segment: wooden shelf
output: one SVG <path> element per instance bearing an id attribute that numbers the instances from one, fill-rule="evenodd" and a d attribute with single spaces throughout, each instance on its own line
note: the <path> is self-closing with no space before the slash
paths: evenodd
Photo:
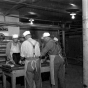
<path id="1" fill-rule="evenodd" d="M 5 47 L 6 49 L 6 45 L 0 45 L 0 47 Z"/>
<path id="2" fill-rule="evenodd" d="M 0 62 L 4 62 L 6 60 L 4 59 L 2 60 L 0 60 Z"/>
<path id="3" fill-rule="evenodd" d="M 6 56 L 6 54 L 0 54 L 0 57 L 2 57 Z"/>
<path id="4" fill-rule="evenodd" d="M 6 51 L 6 47 L 5 49 L 1 48 L 3 49 L 0 49 L 0 51 Z"/>
<path id="5" fill-rule="evenodd" d="M 8 42 L 9 41 L 1 41 L 0 44 L 0 73 L 2 73 L 1 66 L 6 63 L 6 53 L 5 55 L 6 51 L 6 46 Z"/>

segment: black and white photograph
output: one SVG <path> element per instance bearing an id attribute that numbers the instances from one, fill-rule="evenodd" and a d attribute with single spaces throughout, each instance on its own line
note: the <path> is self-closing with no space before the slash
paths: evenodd
<path id="1" fill-rule="evenodd" d="M 88 0 L 0 0 L 0 88 L 88 88 Z"/>

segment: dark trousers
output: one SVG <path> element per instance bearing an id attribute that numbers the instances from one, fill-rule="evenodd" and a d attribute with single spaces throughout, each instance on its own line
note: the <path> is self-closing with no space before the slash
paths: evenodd
<path id="1" fill-rule="evenodd" d="M 26 71 L 26 88 L 33 88 L 34 87 L 34 82 L 35 82 L 35 86 L 36 86 L 36 88 L 41 88 L 41 72 L 40 72 L 40 64 L 39 64 L 40 62 L 37 61 L 36 68 L 33 70 L 31 66 L 31 62 L 29 62 L 27 67 L 27 71 Z M 37 68 L 37 69 L 36 69 Z"/>
<path id="2" fill-rule="evenodd" d="M 52 85 L 52 88 L 65 88 L 65 68 L 64 59 L 63 59 L 58 56 L 57 56 L 54 61 L 54 73 L 55 81 L 55 85 Z"/>
<path id="3" fill-rule="evenodd" d="M 15 63 L 15 64 L 19 64 L 20 59 L 21 57 L 20 58 L 20 53 L 13 53 L 12 56 Z"/>

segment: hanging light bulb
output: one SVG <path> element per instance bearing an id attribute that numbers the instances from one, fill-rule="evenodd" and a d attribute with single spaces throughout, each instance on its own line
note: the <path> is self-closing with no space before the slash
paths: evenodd
<path id="1" fill-rule="evenodd" d="M 31 19 L 29 20 L 31 25 L 33 25 L 33 23 L 34 19 Z"/>
<path id="2" fill-rule="evenodd" d="M 75 18 L 76 13 L 72 13 L 70 14 L 72 19 L 76 19 Z"/>
<path id="3" fill-rule="evenodd" d="M 32 26 L 33 22 L 33 21 L 31 21 L 30 23 Z"/>

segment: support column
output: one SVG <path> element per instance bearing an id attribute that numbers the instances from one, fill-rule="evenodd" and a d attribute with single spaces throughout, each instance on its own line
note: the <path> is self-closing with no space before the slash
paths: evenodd
<path id="1" fill-rule="evenodd" d="M 64 53 L 65 51 L 65 32 L 66 31 L 62 30 L 62 37 L 63 47 Z"/>
<path id="2" fill-rule="evenodd" d="M 65 54 L 65 24 L 62 24 L 62 29 L 63 27 L 62 34 L 62 40 L 63 50 L 64 56 Z"/>
<path id="3" fill-rule="evenodd" d="M 58 41 L 61 45 L 60 40 L 60 30 L 58 28 L 58 32 L 57 30 L 58 34 L 57 35 L 58 37 Z"/>
<path id="4" fill-rule="evenodd" d="M 83 83 L 85 88 L 88 88 L 88 0 L 82 0 L 83 12 Z"/>

